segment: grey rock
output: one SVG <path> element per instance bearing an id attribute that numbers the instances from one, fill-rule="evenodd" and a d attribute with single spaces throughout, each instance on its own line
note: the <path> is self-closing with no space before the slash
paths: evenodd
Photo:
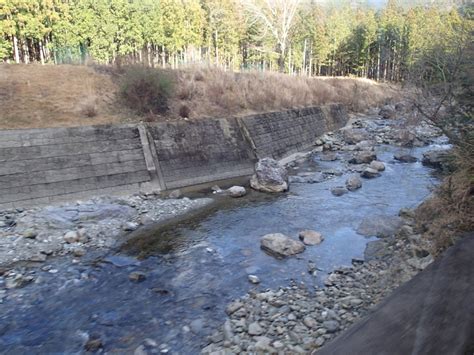
<path id="1" fill-rule="evenodd" d="M 223 329 L 224 335 L 224 339 L 231 342 L 234 337 L 234 333 L 232 329 L 232 325 L 230 320 L 228 319 L 227 319 L 224 324 Z"/>
<path id="2" fill-rule="evenodd" d="M 383 162 L 375 160 L 371 162 L 369 166 L 371 168 L 378 171 L 383 171 L 385 170 L 385 166 Z"/>
<path id="3" fill-rule="evenodd" d="M 365 169 L 364 169 L 361 174 L 361 177 L 368 179 L 379 177 L 380 175 L 379 171 L 371 168 L 370 167 Z"/>
<path id="4" fill-rule="evenodd" d="M 325 179 L 324 174 L 318 172 L 313 174 L 312 174 L 306 177 L 306 182 L 309 183 L 313 184 L 314 183 L 319 183 L 324 181 Z"/>
<path id="5" fill-rule="evenodd" d="M 243 307 L 243 303 L 239 301 L 234 301 L 227 306 L 226 311 L 227 315 L 231 315 L 238 310 Z"/>
<path id="6" fill-rule="evenodd" d="M 129 274 L 129 280 L 133 282 L 141 282 L 145 280 L 146 278 L 146 274 L 143 272 L 138 271 L 134 271 Z"/>
<path id="7" fill-rule="evenodd" d="M 306 245 L 317 245 L 321 243 L 324 239 L 324 238 L 321 234 L 321 233 L 311 230 L 304 230 L 299 233 L 299 239 Z"/>
<path id="8" fill-rule="evenodd" d="M 338 322 L 334 320 L 323 321 L 323 326 L 326 330 L 328 333 L 332 333 L 336 332 L 339 328 L 340 327 L 339 322 Z"/>
<path id="9" fill-rule="evenodd" d="M 277 192 L 283 192 L 288 190 L 288 176 L 286 171 L 276 160 L 269 158 L 263 158 L 256 163 L 255 169 L 255 173 L 250 180 L 250 184 L 253 189 L 264 192 L 276 193 Z"/>
<path id="10" fill-rule="evenodd" d="M 364 218 L 357 229 L 357 233 L 366 236 L 375 236 L 385 238 L 393 236 L 397 231 L 403 224 L 403 219 L 397 216 L 392 216 L 377 215 Z"/>
<path id="11" fill-rule="evenodd" d="M 247 193 L 245 188 L 241 186 L 232 186 L 227 190 L 230 196 L 236 198 L 245 196 L 246 194 Z"/>
<path id="12" fill-rule="evenodd" d="M 63 237 L 63 238 L 65 242 L 70 244 L 75 243 L 80 241 L 80 236 L 78 232 L 74 231 L 68 231 Z"/>
<path id="13" fill-rule="evenodd" d="M 298 241 L 292 239 L 280 233 L 266 234 L 261 240 L 261 248 L 266 252 L 272 256 L 279 258 L 281 258 L 301 253 L 305 250 L 304 244 Z"/>
<path id="14" fill-rule="evenodd" d="M 133 222 L 126 222 L 123 227 L 122 227 L 124 231 L 134 231 L 140 226 L 137 223 Z"/>
<path id="15" fill-rule="evenodd" d="M 134 351 L 133 355 L 146 355 L 149 353 L 146 351 L 146 347 L 143 345 L 141 345 L 137 347 Z"/>
<path id="16" fill-rule="evenodd" d="M 47 255 L 43 254 L 40 253 L 40 254 L 33 255 L 29 260 L 33 262 L 43 262 L 47 260 Z"/>
<path id="17" fill-rule="evenodd" d="M 36 230 L 32 228 L 27 228 L 22 234 L 23 237 L 31 239 L 37 238 L 36 237 L 38 234 Z"/>
<path id="18" fill-rule="evenodd" d="M 431 264 L 434 260 L 431 254 L 428 254 L 428 255 L 422 258 L 415 257 L 413 258 L 408 259 L 407 262 L 409 265 L 419 270 L 423 270 L 424 269 Z"/>
<path id="19" fill-rule="evenodd" d="M 331 193 L 335 196 L 341 196 L 347 193 L 348 191 L 345 187 L 339 186 L 331 188 Z"/>
<path id="20" fill-rule="evenodd" d="M 362 182 L 360 178 L 356 175 L 352 175 L 347 179 L 345 184 L 347 189 L 350 191 L 354 191 L 362 187 Z"/>
<path id="21" fill-rule="evenodd" d="M 415 157 L 411 155 L 402 153 L 399 153 L 394 155 L 394 159 L 400 162 L 405 163 L 412 163 L 417 161 L 418 159 Z"/>
<path id="22" fill-rule="evenodd" d="M 260 283 L 260 279 L 255 275 L 248 275 L 248 279 L 250 283 L 254 284 L 258 284 Z"/>
<path id="23" fill-rule="evenodd" d="M 432 167 L 438 169 L 443 169 L 443 166 L 446 165 L 449 158 L 449 151 L 445 150 L 433 150 L 423 153 L 422 163 L 423 165 Z"/>
<path id="24" fill-rule="evenodd" d="M 258 322 L 254 322 L 250 324 L 248 328 L 248 333 L 251 335 L 261 335 L 263 332 L 263 330 Z"/>
<path id="25" fill-rule="evenodd" d="M 368 151 L 363 151 L 354 155 L 349 161 L 350 164 L 368 164 L 377 159 L 377 157 L 375 153 Z"/>
<path id="26" fill-rule="evenodd" d="M 268 353 L 272 351 L 269 348 L 271 342 L 271 339 L 267 337 L 263 336 L 259 336 L 255 345 L 255 350 L 260 352 L 264 352 Z"/>
<path id="27" fill-rule="evenodd" d="M 361 129 L 352 129 L 348 128 L 350 129 L 342 129 L 344 141 L 349 144 L 356 144 L 362 141 L 364 141 L 368 139 L 368 134 L 365 130 Z"/>
<path id="28" fill-rule="evenodd" d="M 317 338 L 315 342 L 315 344 L 319 347 L 321 347 L 325 342 L 325 338 L 321 336 Z"/>
<path id="29" fill-rule="evenodd" d="M 307 316 L 305 318 L 304 316 L 303 322 L 305 325 L 306 326 L 311 329 L 314 329 L 318 327 L 318 323 L 314 318 Z"/>
<path id="30" fill-rule="evenodd" d="M 85 248 L 81 247 L 74 247 L 72 250 L 73 255 L 77 257 L 81 257 L 85 255 L 86 253 L 86 252 Z"/>
<path id="31" fill-rule="evenodd" d="M 369 261 L 373 260 L 382 259 L 388 254 L 387 244 L 382 240 L 376 240 L 367 243 L 365 248 L 364 255 L 365 261 Z"/>

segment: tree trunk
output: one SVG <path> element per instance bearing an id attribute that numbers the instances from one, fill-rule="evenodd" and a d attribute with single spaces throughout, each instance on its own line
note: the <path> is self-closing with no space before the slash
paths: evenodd
<path id="1" fill-rule="evenodd" d="M 166 64 L 165 49 L 164 45 L 162 45 L 162 54 L 161 52 L 162 60 L 162 67 L 165 68 L 166 68 Z"/>
<path id="2" fill-rule="evenodd" d="M 14 54 L 14 58 L 16 63 L 19 64 L 20 62 L 19 50 L 18 45 L 18 40 L 16 36 L 14 35 L 13 34 L 13 38 Z"/>
<path id="3" fill-rule="evenodd" d="M 306 74 L 306 52 L 307 44 L 307 40 L 305 37 L 304 44 L 303 52 L 302 65 L 302 74 L 303 72 L 305 76 Z"/>
<path id="4" fill-rule="evenodd" d="M 43 45 L 42 41 L 39 41 L 39 51 L 41 64 L 44 65 L 45 62 L 44 59 Z"/>

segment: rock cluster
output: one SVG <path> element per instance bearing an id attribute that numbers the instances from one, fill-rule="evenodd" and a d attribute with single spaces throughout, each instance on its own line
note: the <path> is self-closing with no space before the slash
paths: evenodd
<path id="1" fill-rule="evenodd" d="M 403 224 L 396 234 L 378 241 L 378 254 L 370 251 L 367 256 L 369 261 L 353 260 L 352 267 L 340 267 L 326 276 L 324 288 L 316 287 L 313 291 L 301 284 L 293 283 L 289 286 L 273 290 L 269 289 L 249 292 L 246 296 L 229 304 L 226 310 L 228 318 L 222 328 L 208 338 L 208 345 L 202 350 L 202 354 L 274 353 L 293 354 L 307 354 L 321 347 L 338 334 L 369 312 L 371 308 L 402 283 L 410 279 L 433 260 L 415 233 L 412 218 L 403 219 Z"/>
<path id="2" fill-rule="evenodd" d="M 18 261 L 45 262 L 49 256 L 70 254 L 77 258 L 84 255 L 88 248 L 108 248 L 116 243 L 120 235 L 134 230 L 143 225 L 167 219 L 205 205 L 213 201 L 209 199 L 200 199 L 192 200 L 186 197 L 178 199 L 164 199 L 154 194 L 138 194 L 123 198 L 106 197 L 49 207 L 26 209 L 12 209 L 0 211 L 0 266 L 7 266 Z"/>

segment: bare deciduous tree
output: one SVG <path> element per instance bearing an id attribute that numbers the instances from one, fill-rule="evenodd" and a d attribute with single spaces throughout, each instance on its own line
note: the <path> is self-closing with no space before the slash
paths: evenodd
<path id="1" fill-rule="evenodd" d="M 258 22 L 262 24 L 266 30 L 270 32 L 277 44 L 277 50 L 279 55 L 278 64 L 281 72 L 284 70 L 287 49 L 291 31 L 294 25 L 294 19 L 301 0 L 244 0 L 243 3 L 251 17 L 252 21 Z"/>

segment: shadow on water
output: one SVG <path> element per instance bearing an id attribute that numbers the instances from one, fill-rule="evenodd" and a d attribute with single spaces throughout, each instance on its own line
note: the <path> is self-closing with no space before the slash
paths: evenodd
<path id="1" fill-rule="evenodd" d="M 276 200 L 285 198 L 286 194 L 276 195 L 263 194 L 250 190 L 247 195 L 238 199 L 232 199 L 227 196 L 217 195 L 212 203 L 200 209 L 192 211 L 186 214 L 172 218 L 164 222 L 142 228 L 127 236 L 127 241 L 122 244 L 119 251 L 136 257 L 142 259 L 152 255 L 159 255 L 168 254 L 181 251 L 189 247 L 192 243 L 198 241 L 190 238 L 186 231 L 191 230 L 199 230 L 201 223 L 205 220 L 211 218 L 219 212 L 228 211 L 246 206 L 270 203 Z"/>

